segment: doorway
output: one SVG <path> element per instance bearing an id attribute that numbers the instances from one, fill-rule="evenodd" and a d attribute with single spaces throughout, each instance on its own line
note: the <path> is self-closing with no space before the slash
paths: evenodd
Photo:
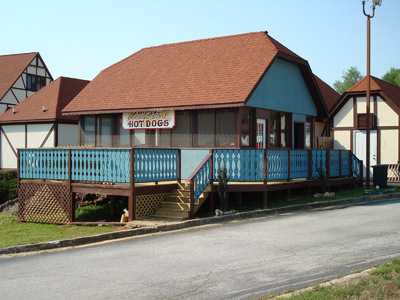
<path id="1" fill-rule="evenodd" d="M 259 149 L 265 149 L 266 147 L 266 119 L 257 119 L 256 141 L 256 148 Z"/>
<path id="2" fill-rule="evenodd" d="M 353 136 L 353 141 L 354 147 L 353 151 L 357 158 L 363 161 L 363 170 L 364 178 L 366 175 L 366 138 L 366 130 L 355 130 Z M 373 176 L 373 170 L 372 166 L 377 164 L 377 130 L 371 130 L 370 133 L 370 175 Z"/>
<path id="3" fill-rule="evenodd" d="M 294 122 L 294 127 L 293 131 L 294 135 L 294 149 L 304 149 L 305 143 L 305 128 L 304 123 L 296 122 Z"/>

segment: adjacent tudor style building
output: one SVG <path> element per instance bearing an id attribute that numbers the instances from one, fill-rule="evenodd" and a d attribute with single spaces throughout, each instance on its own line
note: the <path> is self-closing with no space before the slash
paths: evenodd
<path id="1" fill-rule="evenodd" d="M 87 85 L 88 81 L 64 77 L 60 77 L 29 97 L 23 102 L 12 107 L 0 115 L 0 168 L 5 169 L 13 169 L 17 168 L 17 153 L 18 149 L 52 147 L 77 145 L 78 141 L 78 119 L 75 117 L 61 115 L 61 111 L 70 100 L 74 97 Z"/>
<path id="2" fill-rule="evenodd" d="M 370 162 L 371 166 L 378 164 L 398 164 L 400 156 L 399 133 L 400 135 L 400 121 L 399 117 L 400 111 L 400 88 L 380 79 L 371 76 L 371 99 L 370 112 L 372 117 L 370 124 Z M 367 123 L 366 114 L 366 102 L 367 76 L 345 92 L 334 107 L 331 113 L 334 139 L 334 149 L 348 149 L 353 151 L 356 156 L 365 162 L 366 160 L 366 127 Z"/>
<path id="3" fill-rule="evenodd" d="M 52 81 L 52 77 L 39 53 L 35 52 L 30 53 L 26 53 L 6 55 L 0 55 L 0 113 L 5 111 L 8 107 L 12 107 L 21 102 L 27 97 L 31 95 Z"/>

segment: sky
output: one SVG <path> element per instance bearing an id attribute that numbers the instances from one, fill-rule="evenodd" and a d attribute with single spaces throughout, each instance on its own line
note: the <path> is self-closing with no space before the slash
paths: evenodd
<path id="1" fill-rule="evenodd" d="M 54 78 L 65 76 L 91 80 L 103 69 L 144 47 L 168 43 L 248 32 L 265 31 L 302 57 L 308 60 L 314 73 L 331 84 L 342 76 L 344 70 L 351 66 L 355 66 L 365 74 L 366 20 L 362 13 L 361 0 L 185 0 L 153 0 L 149 1 L 123 0 L 84 0 L 50 1 L 2 0 L 0 4 L 1 35 L 0 54 L 39 51 Z M 382 6 L 377 9 L 375 17 L 372 21 L 372 74 L 380 77 L 391 67 L 400 67 L 400 0 L 383 0 Z"/>

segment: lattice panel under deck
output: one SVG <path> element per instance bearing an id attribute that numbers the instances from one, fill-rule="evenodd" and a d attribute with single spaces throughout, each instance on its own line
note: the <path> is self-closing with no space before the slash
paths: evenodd
<path id="1" fill-rule="evenodd" d="M 137 218 L 149 216 L 154 215 L 156 211 L 160 206 L 162 201 L 166 198 L 168 194 L 171 194 L 168 192 L 163 192 L 161 193 L 156 193 L 137 195 L 136 198 L 136 216 Z"/>
<path id="2" fill-rule="evenodd" d="M 34 182 L 25 182 L 21 181 L 19 185 L 19 189 L 18 193 L 19 197 L 19 209 L 18 216 L 20 221 L 40 223 L 61 224 L 66 224 L 72 221 L 73 208 L 72 201 L 72 196 L 68 186 L 64 183 L 53 183 L 49 184 L 44 182 L 32 183 Z"/>

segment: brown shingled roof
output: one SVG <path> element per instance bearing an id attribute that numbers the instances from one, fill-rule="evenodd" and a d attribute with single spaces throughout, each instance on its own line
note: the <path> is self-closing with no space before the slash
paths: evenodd
<path id="1" fill-rule="evenodd" d="M 58 79 L 50 83 L 24 101 L 13 108 L 10 108 L 2 114 L 0 116 L 0 124 L 9 123 L 32 122 L 52 121 L 57 120 L 76 120 L 75 118 L 67 117 L 61 115 L 61 111 L 90 81 L 64 77 L 59 77 Z"/>
<path id="2" fill-rule="evenodd" d="M 309 68 L 308 63 L 264 32 L 249 33 L 185 42 L 145 48 L 100 72 L 77 97 L 67 105 L 63 112 L 69 114 L 79 114 L 131 110 L 163 108 L 178 108 L 206 106 L 232 106 L 243 105 L 252 91 L 275 58 L 279 56 L 304 64 Z"/>
<path id="3" fill-rule="evenodd" d="M 373 76 L 370 76 L 371 82 L 371 93 L 381 93 L 385 99 L 385 100 L 394 105 L 393 109 L 394 107 L 400 113 L 400 87 L 399 87 L 388 82 Z M 365 94 L 367 89 L 368 82 L 368 78 L 366 75 L 364 78 L 348 89 L 343 93 L 338 102 L 334 107 L 333 112 L 336 112 L 346 99 L 349 94 Z"/>
<path id="4" fill-rule="evenodd" d="M 4 96 L 6 92 L 10 89 L 21 74 L 28 66 L 33 59 L 38 53 L 36 51 L 31 53 L 27 53 L 4 55 L 0 55 L 0 100 Z"/>
<path id="5" fill-rule="evenodd" d="M 314 74 L 314 77 L 320 90 L 326 106 L 329 112 L 333 108 L 339 99 L 340 98 L 340 94 L 336 92 L 333 88 L 324 81 Z"/>

